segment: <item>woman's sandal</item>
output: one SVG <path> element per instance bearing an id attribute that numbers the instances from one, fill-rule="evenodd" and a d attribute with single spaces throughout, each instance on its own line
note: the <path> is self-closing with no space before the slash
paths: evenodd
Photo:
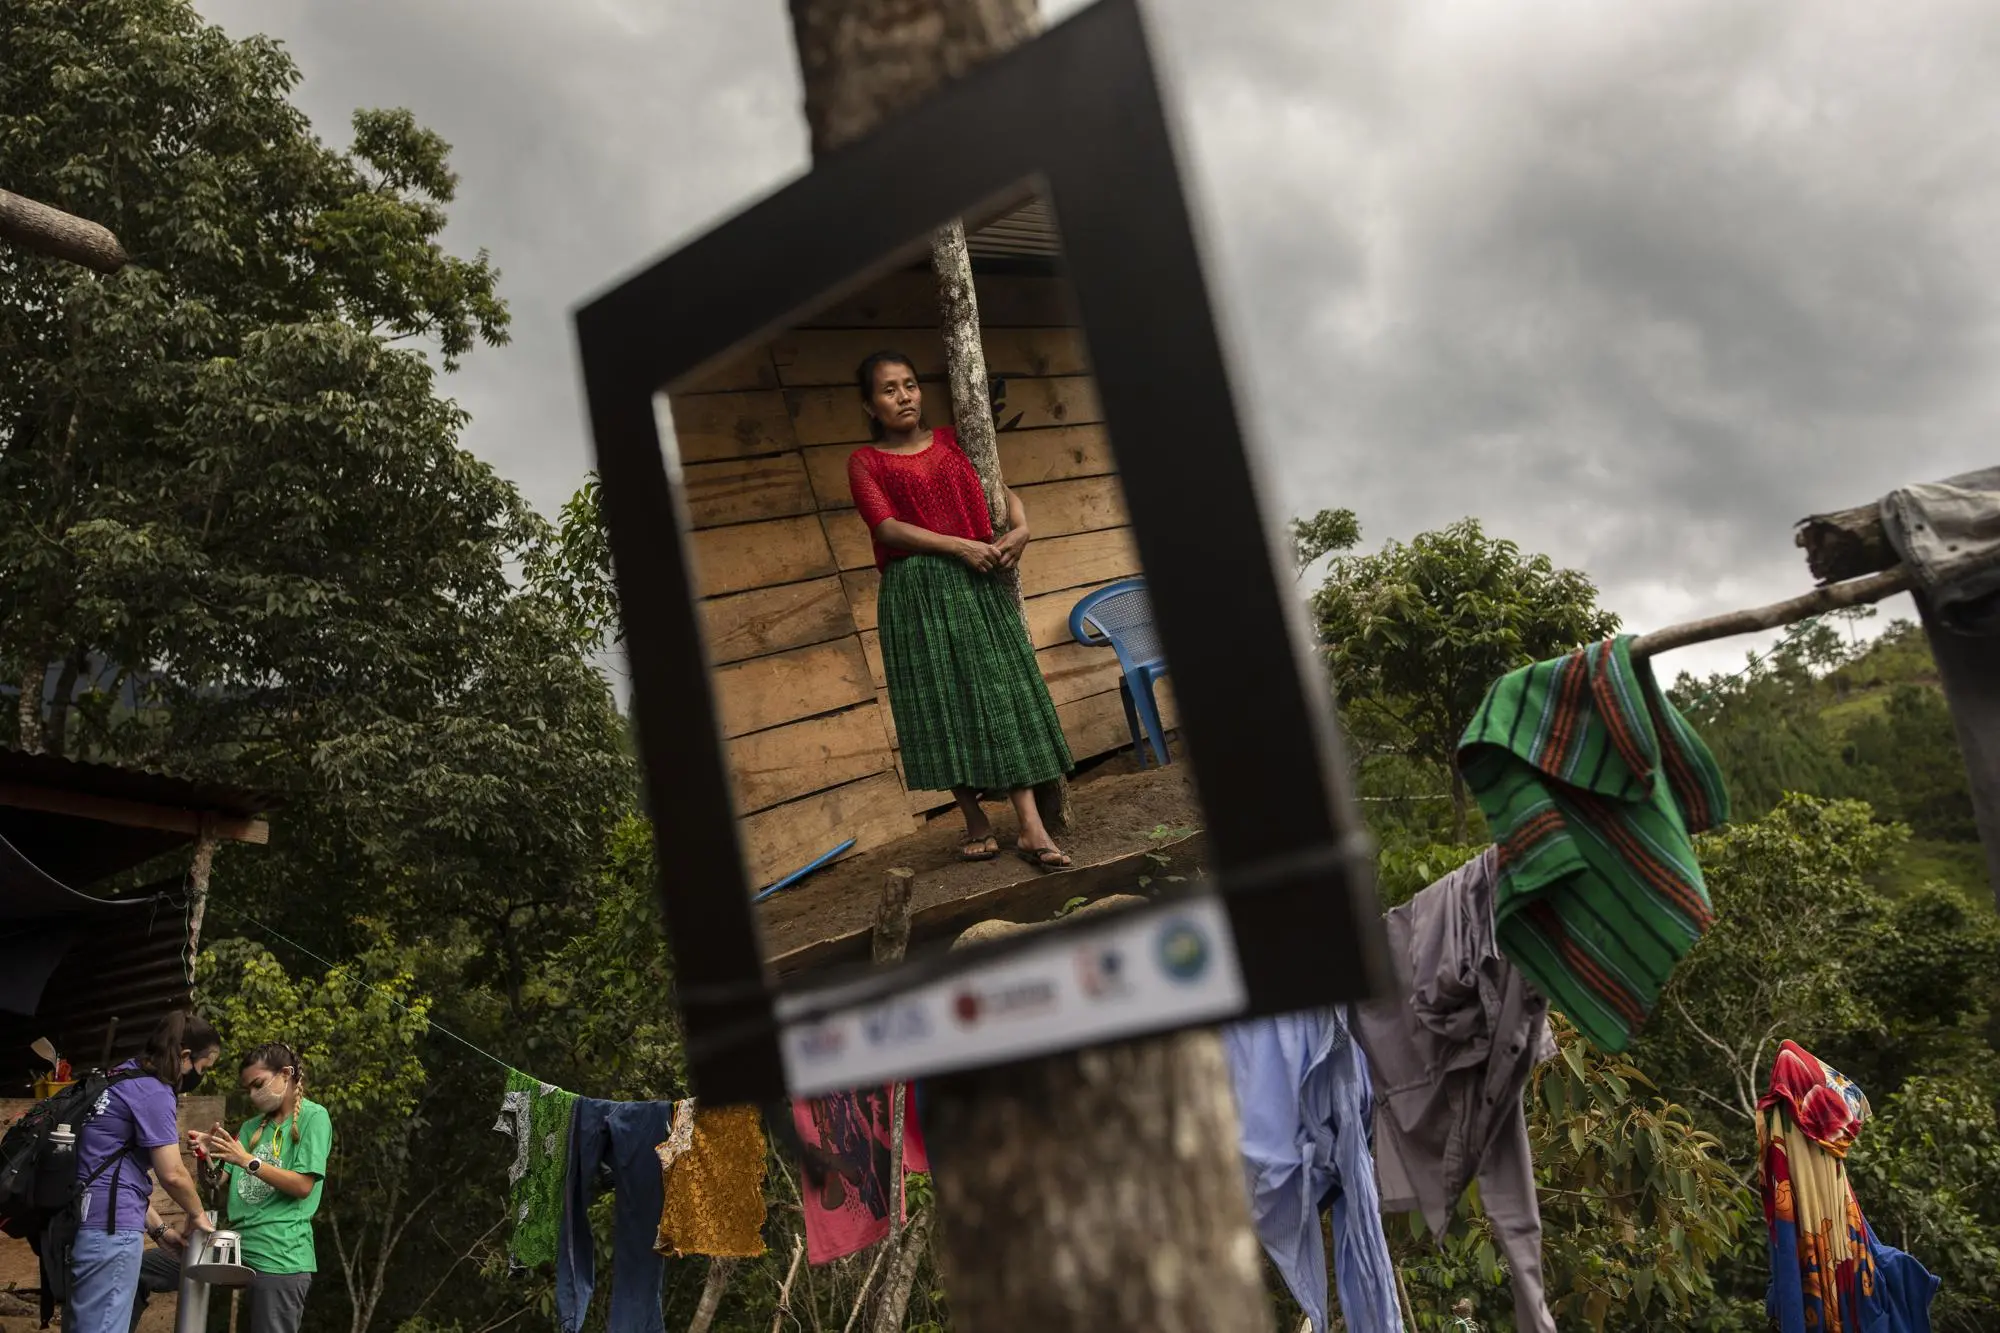
<path id="1" fill-rule="evenodd" d="M 1014 848 L 1015 853 L 1024 861 L 1044 873 L 1069 869 L 1073 863 L 1072 858 L 1055 847 L 1032 849 L 1022 846 L 1017 843 Z"/>
<path id="2" fill-rule="evenodd" d="M 960 860 L 968 862 L 981 862 L 993 860 L 999 853 L 999 844 L 997 838 L 990 833 L 982 838 L 968 838 L 963 841 L 960 851 Z"/>

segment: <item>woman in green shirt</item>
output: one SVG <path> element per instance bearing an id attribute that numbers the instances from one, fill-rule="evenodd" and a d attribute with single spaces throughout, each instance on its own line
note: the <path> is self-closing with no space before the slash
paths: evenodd
<path id="1" fill-rule="evenodd" d="M 248 1333 L 297 1333 L 316 1266 L 312 1219 L 319 1206 L 332 1137 L 331 1120 L 325 1108 L 305 1096 L 306 1074 L 298 1054 L 283 1043 L 268 1043 L 244 1056 L 238 1081 L 257 1113 L 232 1138 L 220 1123 L 205 1134 L 193 1135 L 206 1153 L 229 1170 L 225 1226 L 240 1236 L 242 1262 L 256 1273 L 248 1291 Z"/>

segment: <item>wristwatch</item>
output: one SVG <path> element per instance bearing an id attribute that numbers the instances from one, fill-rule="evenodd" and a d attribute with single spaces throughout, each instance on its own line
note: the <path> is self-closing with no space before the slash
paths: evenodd
<path id="1" fill-rule="evenodd" d="M 167 1228 L 164 1223 L 161 1223 L 148 1229 L 148 1234 L 155 1243 L 161 1242 Z"/>
<path id="2" fill-rule="evenodd" d="M 252 1174 L 260 1174 L 263 1163 L 262 1159 L 252 1156 L 245 1167 Z"/>

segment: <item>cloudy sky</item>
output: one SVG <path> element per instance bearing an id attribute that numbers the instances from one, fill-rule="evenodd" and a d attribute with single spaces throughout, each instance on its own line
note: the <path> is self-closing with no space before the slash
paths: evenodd
<path id="1" fill-rule="evenodd" d="M 1635 630 L 1782 598 L 1810 587 L 1791 524 L 1804 515 L 2000 460 L 1992 428 L 2000 389 L 2000 30 L 1982 0 L 1890 5 L 1853 0 L 1662 0 L 1640 7 L 1563 0 L 1154 0 L 1153 22 L 1186 132 L 1191 181 L 1213 245 L 1209 271 L 1240 353 L 1238 387 L 1267 450 L 1279 509 L 1355 508 L 1371 544 L 1476 514 L 1494 531 L 1589 572 Z M 448 241 L 493 252 L 515 317 L 513 345 L 475 354 L 450 387 L 475 417 L 466 441 L 551 513 L 588 465 L 567 317 L 576 302 L 804 170 L 808 153 L 784 0 L 195 0 L 202 13 L 239 35 L 260 29 L 285 41 L 306 75 L 297 97 L 328 139 L 343 143 L 353 107 L 402 104 L 451 141 L 463 183 Z M 1751 640 L 1669 658 L 1675 668 L 1735 669 Z M 1081 4 L 1043 0 L 1052 19 Z"/>

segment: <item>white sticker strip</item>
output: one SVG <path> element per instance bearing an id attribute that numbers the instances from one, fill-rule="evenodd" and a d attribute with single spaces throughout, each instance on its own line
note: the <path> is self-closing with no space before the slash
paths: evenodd
<path id="1" fill-rule="evenodd" d="M 1108 918 L 1101 926 L 1055 929 L 1037 946 L 982 964 L 886 1000 L 839 1009 L 818 1020 L 798 1021 L 787 1016 L 839 1003 L 839 989 L 794 995 L 780 999 L 781 1049 L 788 1084 L 794 1096 L 806 1097 L 982 1066 L 1227 1019 L 1243 1011 L 1245 992 L 1229 922 L 1218 900 L 1209 898 Z"/>

